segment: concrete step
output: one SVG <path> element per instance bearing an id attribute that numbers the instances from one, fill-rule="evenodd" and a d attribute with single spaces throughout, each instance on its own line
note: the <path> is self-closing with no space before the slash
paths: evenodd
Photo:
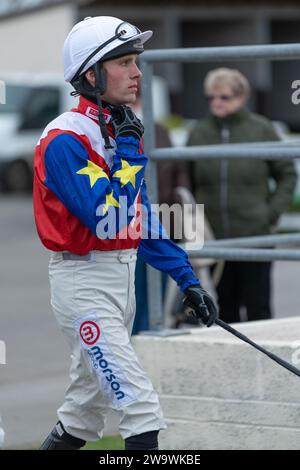
<path id="1" fill-rule="evenodd" d="M 180 420 L 167 420 L 168 430 L 160 433 L 160 448 L 168 450 L 299 450 L 300 428 L 287 428 L 270 426 L 244 425 L 232 423 L 219 423 L 203 422 Z"/>

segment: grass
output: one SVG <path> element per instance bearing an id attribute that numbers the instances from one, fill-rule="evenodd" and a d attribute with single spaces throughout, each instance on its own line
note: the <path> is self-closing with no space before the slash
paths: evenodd
<path id="1" fill-rule="evenodd" d="M 287 211 L 287 212 L 292 213 L 299 213 L 300 211 L 300 197 L 298 194 L 296 198 L 295 196 L 294 199 L 290 205 Z"/>
<path id="2" fill-rule="evenodd" d="M 124 450 L 124 442 L 120 435 L 114 435 L 112 436 L 104 436 L 101 440 L 94 442 L 90 442 L 85 445 L 82 449 L 83 450 Z"/>

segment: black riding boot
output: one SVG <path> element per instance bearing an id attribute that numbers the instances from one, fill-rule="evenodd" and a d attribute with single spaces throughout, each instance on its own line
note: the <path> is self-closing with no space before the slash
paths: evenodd
<path id="1" fill-rule="evenodd" d="M 86 441 L 72 436 L 66 432 L 61 422 L 58 422 L 54 428 L 46 439 L 41 446 L 39 450 L 78 450 L 85 445 Z"/>
<path id="2" fill-rule="evenodd" d="M 149 432 L 144 433 L 137 435 L 135 435 L 125 439 L 125 450 L 158 450 L 158 432 L 160 431 L 151 431 Z"/>

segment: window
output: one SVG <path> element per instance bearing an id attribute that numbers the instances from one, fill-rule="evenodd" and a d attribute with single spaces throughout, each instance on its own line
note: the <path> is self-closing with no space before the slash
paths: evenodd
<path id="1" fill-rule="evenodd" d="M 39 129 L 43 128 L 59 114 L 59 99 L 60 97 L 58 88 L 53 87 L 38 87 L 31 90 L 23 104 L 20 130 Z"/>
<path id="2" fill-rule="evenodd" d="M 1 104 L 0 109 L 0 113 L 20 113 L 23 108 L 25 102 L 32 91 L 32 87 L 23 85 L 15 85 L 8 83 L 6 84 L 4 80 L 6 100 L 4 104 Z"/>

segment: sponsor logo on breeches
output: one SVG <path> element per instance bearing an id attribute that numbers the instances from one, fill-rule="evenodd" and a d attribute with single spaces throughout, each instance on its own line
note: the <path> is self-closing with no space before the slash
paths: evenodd
<path id="1" fill-rule="evenodd" d="M 106 379 L 109 382 L 110 386 L 114 393 L 117 399 L 120 400 L 125 397 L 125 393 L 121 390 L 121 386 L 116 377 L 113 373 L 112 369 L 109 368 L 109 365 L 104 356 L 99 346 L 92 346 L 88 352 L 88 353 L 91 358 L 93 366 L 96 370 L 100 368 Z"/>

